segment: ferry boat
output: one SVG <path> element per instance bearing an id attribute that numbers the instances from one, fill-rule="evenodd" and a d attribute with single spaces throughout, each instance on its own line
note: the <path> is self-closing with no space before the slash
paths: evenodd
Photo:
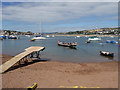
<path id="1" fill-rule="evenodd" d="M 97 37 L 97 36 L 93 36 L 89 38 L 88 37 L 88 41 L 95 41 L 100 40 L 102 39 Z"/>

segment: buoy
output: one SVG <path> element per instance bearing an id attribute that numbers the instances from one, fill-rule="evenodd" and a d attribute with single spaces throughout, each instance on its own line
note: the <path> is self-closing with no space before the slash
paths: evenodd
<path id="1" fill-rule="evenodd" d="M 28 87 L 28 89 L 26 90 L 35 90 L 37 87 L 37 83 L 34 83 L 32 86 Z"/>
<path id="2" fill-rule="evenodd" d="M 35 41 L 35 39 L 31 39 L 30 41 Z"/>

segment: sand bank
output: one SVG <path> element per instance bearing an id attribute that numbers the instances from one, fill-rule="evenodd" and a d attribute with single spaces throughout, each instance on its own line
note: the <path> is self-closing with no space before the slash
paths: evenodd
<path id="1" fill-rule="evenodd" d="M 118 63 L 116 62 L 108 62 L 90 63 L 76 63 L 64 62 L 48 61 L 44 61 L 36 60 L 32 62 L 30 60 L 28 65 L 23 65 L 25 64 L 18 66 L 16 64 L 16 66 L 7 72 L 3 74 L 2 75 L 2 84 L 3 88 L 27 88 L 27 87 L 32 85 L 35 81 L 38 85 L 38 88 L 68 88 L 75 87 L 79 88 L 82 87 L 86 87 L 90 88 L 91 87 L 110 88 L 117 88 L 118 86 Z M 4 62 L 13 57 L 9 56 L 5 56 L 5 54 L 2 58 Z"/>

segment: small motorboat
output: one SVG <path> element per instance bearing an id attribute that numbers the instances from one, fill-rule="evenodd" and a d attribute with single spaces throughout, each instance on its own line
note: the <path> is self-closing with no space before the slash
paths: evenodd
<path id="1" fill-rule="evenodd" d="M 98 41 L 102 39 L 97 37 L 97 36 L 93 36 L 89 38 L 88 37 L 88 41 Z"/>
<path id="2" fill-rule="evenodd" d="M 7 37 L 9 38 L 7 39 L 19 39 L 19 37 L 15 35 L 11 35 Z"/>
<path id="3" fill-rule="evenodd" d="M 53 34 L 52 37 L 55 37 Z"/>
<path id="4" fill-rule="evenodd" d="M 48 35 L 46 35 L 46 37 L 51 37 Z"/>
<path id="5" fill-rule="evenodd" d="M 81 36 L 75 36 L 79 38 Z"/>
<path id="6" fill-rule="evenodd" d="M 107 40 L 106 43 L 110 43 L 115 44 L 119 42 L 112 40 L 111 40 Z"/>
<path id="7" fill-rule="evenodd" d="M 4 39 L 0 37 L 0 40 L 2 40 Z"/>
<path id="8" fill-rule="evenodd" d="M 90 43 L 90 41 L 88 40 L 84 43 Z"/>
<path id="9" fill-rule="evenodd" d="M 26 37 L 30 37 L 30 35 L 25 35 Z"/>
<path id="10" fill-rule="evenodd" d="M 5 39 L 6 39 L 6 36 L 4 35 L 0 35 L 0 38 Z"/>
<path id="11" fill-rule="evenodd" d="M 77 42 L 69 43 L 58 41 L 58 45 L 61 46 L 73 48 L 76 48 L 77 44 Z"/>
<path id="12" fill-rule="evenodd" d="M 114 57 L 114 53 L 110 52 L 100 51 L 100 55 L 107 56 Z"/>

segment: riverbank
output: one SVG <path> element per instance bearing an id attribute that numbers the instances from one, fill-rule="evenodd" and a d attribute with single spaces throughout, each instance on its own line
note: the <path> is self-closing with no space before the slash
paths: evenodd
<path id="1" fill-rule="evenodd" d="M 118 86 L 118 63 L 114 61 L 108 62 L 90 63 L 77 63 L 65 62 L 47 61 L 33 60 L 35 61 L 29 61 L 29 63 L 27 65 L 23 64 L 19 66 L 16 65 L 16 66 L 7 72 L 3 74 L 2 75 L 2 84 L 3 88 L 27 88 L 27 87 L 32 85 L 35 81 L 38 85 L 38 88 L 76 88 L 82 88 L 86 87 L 89 88 L 94 87 L 99 88 L 117 88 Z M 3 55 L 2 58 L 3 63 L 13 57 L 12 56 L 4 55 Z"/>

